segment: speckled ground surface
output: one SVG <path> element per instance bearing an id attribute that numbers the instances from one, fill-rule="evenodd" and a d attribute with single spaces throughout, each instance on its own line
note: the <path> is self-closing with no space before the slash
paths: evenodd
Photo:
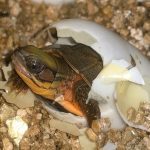
<path id="1" fill-rule="evenodd" d="M 45 25 L 62 19 L 69 18 L 81 18 L 94 21 L 105 26 L 121 35 L 125 39 L 138 48 L 142 53 L 150 58 L 150 4 L 148 1 L 142 2 L 138 2 L 134 0 L 77 0 L 74 5 L 66 6 L 59 7 L 42 4 L 34 4 L 29 0 L 9 0 L 5 2 L 5 0 L 0 0 L 0 58 L 1 60 L 3 55 L 14 50 L 16 47 L 26 45 L 30 43 L 28 40 L 35 32 Z M 71 149 L 76 150 L 81 149 L 79 144 L 78 137 L 73 136 L 69 134 L 50 128 L 49 120 L 53 117 L 45 111 L 42 107 L 40 103 L 36 102 L 34 107 L 24 109 L 20 109 L 13 105 L 7 104 L 1 96 L 0 101 L 0 115 L 4 117 L 0 121 L 0 149 L 11 150 L 13 149 L 16 150 L 17 146 L 15 145 L 13 140 L 9 137 L 8 133 L 8 129 L 6 125 L 6 120 L 17 115 L 22 117 L 24 121 L 28 122 L 29 128 L 25 134 L 20 144 L 19 149 L 24 150 L 36 149 L 47 150 L 56 150 L 54 149 L 69 150 Z M 128 127 L 121 131 L 115 131 L 111 129 L 106 133 L 100 135 L 99 147 L 105 143 L 105 140 L 109 140 L 117 144 L 117 149 L 121 150 L 128 149 L 150 149 L 150 139 L 149 134 L 144 131 L 139 130 Z M 38 46 L 43 45 L 42 41 L 38 41 L 38 43 L 33 43 Z"/>

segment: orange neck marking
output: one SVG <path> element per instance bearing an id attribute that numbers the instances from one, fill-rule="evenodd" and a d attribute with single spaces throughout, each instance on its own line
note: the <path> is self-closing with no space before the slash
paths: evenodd
<path id="1" fill-rule="evenodd" d="M 17 74 L 21 77 L 23 81 L 27 84 L 32 91 L 37 94 L 49 99 L 54 99 L 56 94 L 56 90 L 54 89 L 48 90 L 50 89 L 45 89 L 41 87 L 40 87 L 34 83 L 31 79 L 27 77 L 16 69 Z"/>
<path id="2" fill-rule="evenodd" d="M 64 89 L 64 95 L 63 93 L 64 99 L 65 100 L 61 100 L 57 102 L 67 110 L 70 112 L 79 116 L 84 116 L 83 112 L 81 110 L 76 102 L 74 98 L 74 94 L 75 94 L 73 90 L 74 83 L 76 83 L 76 81 L 81 80 L 81 77 L 80 76 L 76 76 L 72 83 L 68 88 Z M 54 89 L 45 89 L 41 87 L 40 87 L 34 83 L 31 79 L 27 77 L 16 69 L 17 74 L 21 77 L 24 82 L 28 85 L 31 90 L 35 93 L 51 100 L 55 100 L 56 92 L 58 92 Z"/>

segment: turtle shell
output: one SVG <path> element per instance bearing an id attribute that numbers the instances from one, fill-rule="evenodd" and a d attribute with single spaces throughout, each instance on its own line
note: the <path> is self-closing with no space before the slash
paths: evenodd
<path id="1" fill-rule="evenodd" d="M 81 76 L 90 87 L 92 84 L 92 82 L 97 76 L 103 68 L 103 61 L 100 55 L 90 47 L 86 45 L 79 43 L 74 44 L 76 45 L 55 45 L 55 44 L 50 46 L 49 48 L 52 48 L 53 50 L 57 50 L 57 51 L 64 59 L 68 64 L 76 73 L 81 75 Z"/>
<path id="2" fill-rule="evenodd" d="M 52 44 L 53 42 L 53 45 L 51 45 L 47 46 L 48 50 L 48 51 L 52 49 L 55 51 L 54 54 L 56 51 L 61 55 L 62 55 L 64 59 L 73 70 L 77 73 L 81 75 L 81 76 L 90 87 L 92 84 L 92 82 L 97 76 L 103 68 L 103 61 L 101 56 L 89 46 L 79 43 L 76 42 L 72 37 L 68 37 L 62 38 L 63 37 L 58 37 L 56 28 L 51 26 L 48 26 L 38 32 L 38 35 L 40 35 L 40 33 L 45 34 L 47 34 L 49 38 L 48 39 L 49 42 L 49 39 Z M 70 44 L 74 44 L 72 45 L 64 45 L 59 43 L 59 39 L 65 39 L 65 41 L 69 41 Z M 59 44 L 54 44 L 56 43 L 57 43 Z M 44 48 L 43 49 L 44 51 Z"/>

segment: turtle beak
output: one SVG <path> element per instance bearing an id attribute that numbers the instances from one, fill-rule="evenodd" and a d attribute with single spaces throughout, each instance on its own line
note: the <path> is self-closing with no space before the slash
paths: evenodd
<path id="1" fill-rule="evenodd" d="M 30 75 L 26 68 L 26 65 L 24 56 L 21 52 L 19 48 L 17 48 L 14 52 L 11 58 L 12 58 L 12 63 L 16 71 L 20 71 L 19 72 L 24 74 L 26 76 L 30 77 Z"/>

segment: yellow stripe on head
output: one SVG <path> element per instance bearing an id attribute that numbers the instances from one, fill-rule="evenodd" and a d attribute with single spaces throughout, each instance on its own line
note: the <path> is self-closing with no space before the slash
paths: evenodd
<path id="1" fill-rule="evenodd" d="M 49 99 L 55 99 L 55 96 L 57 91 L 54 89 L 47 89 L 40 87 L 29 78 L 22 73 L 16 69 L 17 74 L 21 77 L 23 81 L 27 84 L 32 91 L 37 94 Z"/>

